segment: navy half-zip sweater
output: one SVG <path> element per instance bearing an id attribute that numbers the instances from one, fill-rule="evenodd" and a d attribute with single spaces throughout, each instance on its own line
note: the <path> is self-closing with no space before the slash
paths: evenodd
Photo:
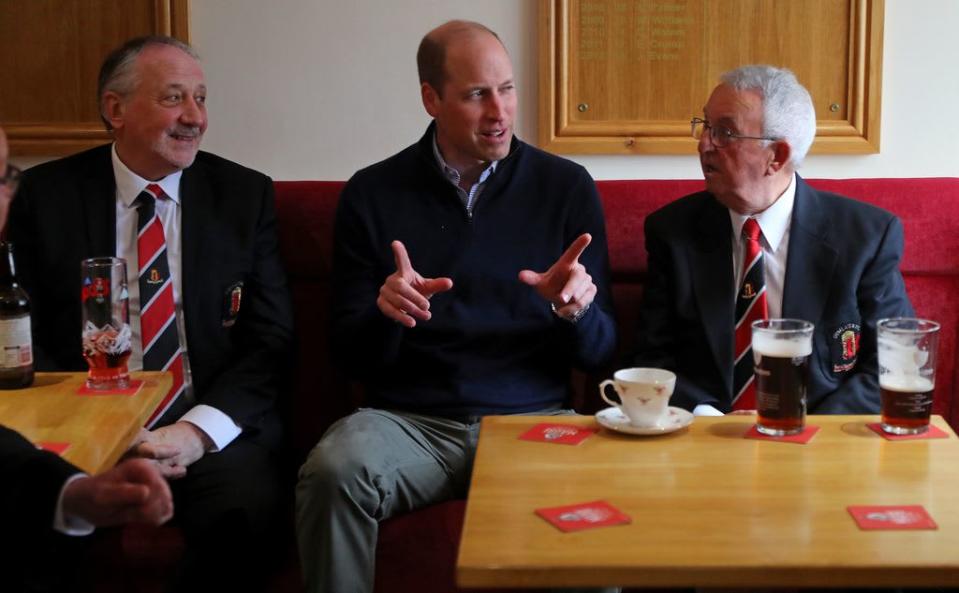
<path id="1" fill-rule="evenodd" d="M 333 282 L 334 303 L 332 352 L 364 385 L 371 406 L 456 418 L 474 415 L 518 413 L 543 409 L 567 402 L 570 367 L 593 369 L 606 364 L 613 355 L 616 341 L 609 282 L 609 269 L 604 218 L 594 182 L 583 167 L 513 139 L 509 155 L 501 161 L 480 196 L 471 217 L 435 161 L 432 146 L 434 123 L 420 141 L 394 156 L 357 172 L 344 187 L 336 213 Z M 587 231 L 593 240 L 580 259 L 599 290 L 586 315 L 575 325 L 554 316 L 547 301 L 517 279 L 520 270 L 546 271 L 576 238 Z M 384 280 L 396 270 L 390 243 L 395 239 L 404 242 L 414 269 L 424 277 L 450 277 L 454 288 L 431 297 L 431 319 L 409 330 L 383 316 L 375 302 Z"/>

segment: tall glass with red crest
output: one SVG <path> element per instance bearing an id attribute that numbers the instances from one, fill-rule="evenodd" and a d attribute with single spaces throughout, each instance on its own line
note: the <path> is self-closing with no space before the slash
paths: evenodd
<path id="1" fill-rule="evenodd" d="M 85 259 L 81 264 L 82 336 L 83 354 L 89 366 L 87 381 L 87 388 L 99 390 L 125 389 L 130 385 L 127 365 L 131 352 L 131 330 L 129 324 L 128 295 L 125 259 L 113 257 Z"/>

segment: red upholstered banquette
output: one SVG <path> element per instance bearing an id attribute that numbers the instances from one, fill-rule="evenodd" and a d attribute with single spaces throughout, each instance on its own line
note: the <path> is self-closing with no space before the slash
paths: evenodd
<path id="1" fill-rule="evenodd" d="M 290 466 L 298 465 L 329 424 L 352 410 L 360 400 L 359 392 L 330 361 L 329 325 L 331 267 L 334 211 L 343 182 L 298 181 L 275 183 L 280 243 L 293 297 L 298 346 L 293 392 L 279 406 L 291 429 L 294 451 Z M 866 201 L 896 213 L 904 223 L 906 243 L 902 267 L 907 289 L 918 315 L 942 322 L 939 364 L 935 394 L 935 411 L 959 429 L 959 402 L 955 396 L 957 381 L 956 341 L 959 324 L 959 178 L 810 180 L 812 186 Z M 376 592 L 445 593 L 455 590 L 454 569 L 465 501 L 449 501 L 383 522 L 377 552 Z M 676 198 L 703 189 L 702 181 L 679 180 L 598 181 L 605 211 L 621 352 L 628 351 L 634 338 L 637 313 L 642 295 L 646 269 L 643 224 L 646 215 Z M 168 526 L 157 529 L 134 527 L 111 533 L 113 545 L 103 560 L 123 566 L 120 570 L 98 569 L 99 591 L 162 591 L 161 579 L 174 559 L 182 552 L 182 539 L 176 529 Z M 287 560 L 270 587 L 275 591 L 302 591 L 294 545 L 288 541 Z M 581 412 L 594 412 L 597 377 L 571 376 L 577 404 Z"/>
<path id="2" fill-rule="evenodd" d="M 333 216 L 342 182 L 276 182 L 280 243 L 292 287 L 298 334 L 298 375 L 292 402 L 293 436 L 300 454 L 305 454 L 330 423 L 348 412 L 357 401 L 357 393 L 331 363 L 326 335 L 328 325 Z M 812 186 L 872 203 L 899 215 L 905 227 L 906 246 L 902 267 L 907 290 L 918 315 L 942 322 L 942 327 L 934 411 L 944 416 L 954 428 L 959 428 L 959 404 L 955 396 L 957 378 L 956 341 L 959 324 L 959 178 L 809 180 Z M 646 269 L 643 226 L 644 217 L 672 200 L 704 188 L 701 180 L 630 180 L 597 182 L 605 213 L 621 351 L 628 351 L 633 339 Z M 453 575 L 464 501 L 450 501 L 384 522 L 377 552 L 377 592 L 447 593 L 454 590 Z M 579 406 L 584 413 L 595 410 L 595 377 L 573 376 Z"/>

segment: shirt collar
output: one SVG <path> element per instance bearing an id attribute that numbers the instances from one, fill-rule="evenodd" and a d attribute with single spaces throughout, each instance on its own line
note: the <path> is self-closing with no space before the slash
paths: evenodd
<path id="1" fill-rule="evenodd" d="M 119 159 L 114 142 L 111 152 L 112 162 L 118 197 L 127 208 L 132 208 L 137 197 L 149 184 L 154 183 L 160 186 L 169 199 L 178 204 L 180 203 L 179 196 L 180 179 L 182 175 L 181 169 L 157 181 L 150 181 L 143 178 L 132 171 Z"/>
<path id="2" fill-rule="evenodd" d="M 432 142 L 433 153 L 437 163 L 446 178 L 453 184 L 458 187 L 461 179 L 461 175 L 459 171 L 449 166 L 443 158 L 438 146 L 436 138 L 436 134 L 434 131 Z M 480 175 L 477 185 L 484 183 L 488 178 L 495 171 L 499 161 L 491 161 L 490 164 Z"/>
<path id="3" fill-rule="evenodd" d="M 787 230 L 789 229 L 796 191 L 796 173 L 792 175 L 790 184 L 777 200 L 765 210 L 754 216 L 768 245 L 771 252 L 776 252 Z M 741 237 L 742 229 L 749 216 L 740 214 L 730 209 L 729 211 L 734 237 Z"/>

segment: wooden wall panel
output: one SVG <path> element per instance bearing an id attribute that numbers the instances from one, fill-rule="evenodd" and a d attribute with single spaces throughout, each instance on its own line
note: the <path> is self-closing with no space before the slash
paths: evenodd
<path id="1" fill-rule="evenodd" d="M 540 146 L 565 153 L 646 153 L 679 154 L 695 152 L 695 143 L 689 136 L 689 119 L 699 114 L 720 74 L 743 64 L 768 63 L 791 68 L 812 94 L 819 122 L 818 137 L 812 151 L 857 153 L 878 152 L 882 40 L 883 0 L 541 0 L 540 63 Z"/>
<path id="2" fill-rule="evenodd" d="M 171 34 L 188 42 L 188 0 L 1 0 L 0 5 L 0 98 L 0 120 L 8 135 L 12 154 L 63 155 L 108 142 L 110 138 L 99 119 L 97 112 L 96 80 L 101 62 L 110 51 L 132 37 L 149 34 Z"/>

